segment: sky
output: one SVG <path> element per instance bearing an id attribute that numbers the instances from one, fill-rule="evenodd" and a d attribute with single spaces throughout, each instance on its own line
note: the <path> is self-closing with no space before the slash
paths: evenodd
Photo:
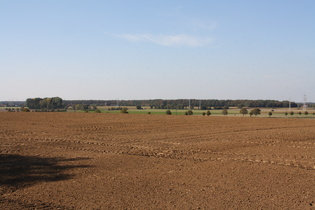
<path id="1" fill-rule="evenodd" d="M 53 97 L 58 96 L 66 100 L 85 99 L 105 100 L 156 99 L 261 99 L 303 101 L 305 94 L 308 102 L 315 102 L 315 0 L 197 0 L 79 0 L 0 0 L 0 101 L 9 100 L 23 100 L 36 97 Z"/>

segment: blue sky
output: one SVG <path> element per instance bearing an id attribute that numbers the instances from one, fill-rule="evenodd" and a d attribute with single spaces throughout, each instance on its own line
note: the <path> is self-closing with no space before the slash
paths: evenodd
<path id="1" fill-rule="evenodd" d="M 23 100 L 34 97 L 51 97 L 58 96 L 64 99 L 176 99 L 180 98 L 213 99 L 268 99 L 302 101 L 305 93 L 309 102 L 315 100 L 315 0 L 231 0 L 227 1 L 197 0 L 119 0 L 115 1 L 105 0 L 66 0 L 27 0 L 0 0 L 0 85 L 1 91 L 0 100 Z"/>

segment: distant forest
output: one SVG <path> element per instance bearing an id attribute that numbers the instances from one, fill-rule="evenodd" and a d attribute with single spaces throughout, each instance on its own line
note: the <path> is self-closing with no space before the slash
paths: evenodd
<path id="1" fill-rule="evenodd" d="M 25 106 L 26 102 L 27 101 L 0 101 L 0 107 L 21 107 Z"/>
<path id="2" fill-rule="evenodd" d="M 119 107 L 130 106 L 144 106 L 157 109 L 188 109 L 190 104 L 191 108 L 212 109 L 221 109 L 231 107 L 236 107 L 240 108 L 245 107 L 263 107 L 274 108 L 289 107 L 289 101 L 267 100 L 225 100 L 209 99 L 205 100 L 193 99 L 190 100 L 186 99 L 182 99 L 166 100 L 162 99 L 142 100 L 64 100 L 58 97 L 51 98 L 38 98 L 28 99 L 25 101 L 1 101 L 0 106 L 12 107 L 16 106 L 17 107 L 27 106 L 32 109 L 51 108 L 66 108 L 70 106 L 77 105 L 100 106 L 115 106 Z M 291 107 L 297 107 L 302 104 L 291 102 Z"/>
<path id="3" fill-rule="evenodd" d="M 198 107 L 202 109 L 208 109 L 213 108 L 218 109 L 232 107 L 240 107 L 238 108 L 247 107 L 267 107 L 274 108 L 285 107 L 289 107 L 289 101 L 265 100 L 223 100 L 209 99 L 205 100 L 193 99 L 190 100 L 186 99 L 166 100 L 160 99 L 154 99 L 152 100 L 64 100 L 64 105 L 69 106 L 79 104 L 91 105 L 100 106 L 122 106 L 120 107 L 127 106 L 149 106 L 150 108 L 163 109 L 182 109 L 189 108 L 189 103 L 192 108 L 194 107 Z M 291 102 L 291 107 L 296 107 L 299 105 L 295 102 Z"/>

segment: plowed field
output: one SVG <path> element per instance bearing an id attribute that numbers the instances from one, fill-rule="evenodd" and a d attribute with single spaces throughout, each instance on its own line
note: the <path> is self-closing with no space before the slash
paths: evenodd
<path id="1" fill-rule="evenodd" d="M 0 113 L 0 209 L 165 209 L 313 209 L 315 205 L 315 119 L 278 119 L 241 117 L 187 116 L 75 113 L 74 113 Z"/>

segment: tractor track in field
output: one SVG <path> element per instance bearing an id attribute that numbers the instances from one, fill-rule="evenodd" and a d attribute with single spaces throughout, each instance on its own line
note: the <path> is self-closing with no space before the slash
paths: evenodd
<path id="1" fill-rule="evenodd" d="M 281 160 L 277 160 L 253 154 L 246 155 L 238 153 L 213 152 L 209 150 L 183 150 L 171 148 L 166 148 L 163 150 L 171 150 L 176 151 L 169 153 L 152 148 L 148 151 L 146 146 L 134 146 L 105 143 L 99 141 L 110 141 L 111 139 L 96 138 L 98 141 L 83 140 L 72 140 L 60 138 L 17 138 L 20 142 L 37 142 L 60 143 L 86 145 L 86 146 L 107 147 L 105 148 L 96 148 L 68 146 L 57 146 L 60 148 L 70 150 L 109 154 L 118 154 L 142 156 L 149 157 L 166 158 L 182 160 L 203 161 L 239 161 L 255 163 L 279 165 L 291 167 L 297 167 L 309 170 L 314 170 L 315 165 L 315 161 L 307 163 L 301 163 L 300 161 L 308 162 L 310 160 L 315 160 L 315 157 L 308 157 L 306 158 L 302 156 L 298 157 L 294 156 L 285 156 L 273 155 L 272 158 L 283 159 Z M 314 149 L 315 147 L 309 146 L 307 145 L 315 145 L 314 142 L 279 141 L 273 140 L 272 141 L 258 142 L 246 142 L 244 143 L 251 144 L 278 147 L 285 147 L 309 149 Z M 220 155 L 223 157 L 211 158 L 203 158 L 193 157 L 194 154 Z M 16 153 L 21 151 L 20 149 L 16 150 L 9 150 L 1 149 L 0 153 Z M 13 143 L 11 144 L 3 145 L 3 147 L 21 146 L 19 143 Z M 297 144 L 299 145 L 280 145 L 282 143 L 286 143 Z M 133 142 L 130 139 L 129 142 Z M 21 144 L 24 146 L 24 143 Z M 226 157 L 231 156 L 233 157 Z"/>
<path id="2" fill-rule="evenodd" d="M 176 149 L 175 152 L 166 153 L 161 151 L 159 152 L 154 152 L 152 148 L 151 151 L 146 150 L 142 147 L 122 145 L 112 144 L 97 142 L 75 140 L 59 139 L 52 139 L 48 138 L 42 139 L 34 139 L 28 138 L 27 141 L 52 142 L 60 142 L 74 144 L 80 144 L 110 147 L 109 149 L 95 148 L 84 147 L 62 146 L 57 146 L 60 148 L 70 150 L 89 152 L 97 153 L 110 154 L 116 154 L 129 155 L 149 157 L 162 158 L 176 159 L 181 160 L 190 160 L 199 162 L 202 161 L 236 161 L 256 163 L 263 164 L 270 164 L 291 167 L 296 167 L 309 170 L 315 170 L 315 161 L 309 162 L 309 160 L 315 160 L 315 157 L 311 157 L 305 158 L 303 156 L 299 157 L 293 156 L 285 156 L 273 155 L 272 158 L 264 156 L 260 156 L 253 154 L 246 155 L 238 153 L 229 153 L 219 152 L 215 153 L 207 151 L 196 150 L 192 151 L 188 150 L 180 150 Z M 210 156 L 214 154 L 222 156 L 215 158 L 202 158 L 194 157 L 193 155 L 198 153 L 207 154 Z M 311 147 L 289 146 L 287 147 L 308 148 L 313 148 Z M 310 163 L 301 163 L 301 161 L 305 161 Z M 267 146 L 271 146 L 268 143 Z M 170 150 L 169 148 L 166 150 Z M 127 150 L 120 150 L 125 149 Z M 277 160 L 273 159 L 276 158 Z"/>

